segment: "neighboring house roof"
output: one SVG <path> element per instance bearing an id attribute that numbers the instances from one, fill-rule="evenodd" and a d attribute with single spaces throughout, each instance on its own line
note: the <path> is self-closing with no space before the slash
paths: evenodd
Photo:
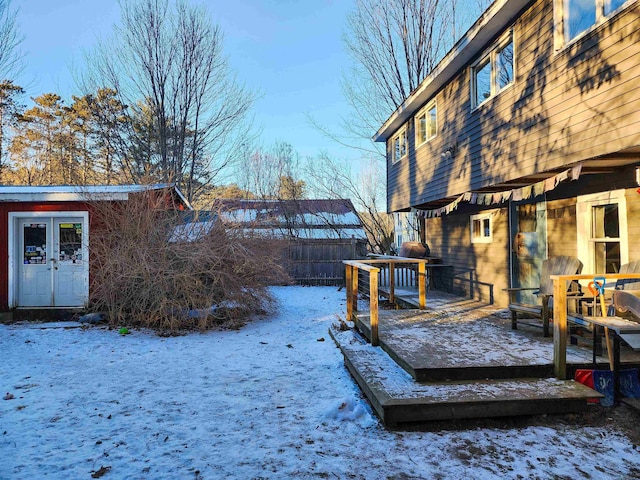
<path id="1" fill-rule="evenodd" d="M 292 200 L 249 200 L 221 199 L 214 202 L 213 209 L 219 212 L 221 218 L 227 222 L 235 223 L 244 228 L 250 229 L 264 234 L 300 238 L 351 238 L 366 239 L 366 235 L 359 217 L 351 201 L 347 199 L 314 199 Z"/>
<path id="2" fill-rule="evenodd" d="M 175 227 L 169 239 L 170 242 L 186 241 L 190 242 L 199 240 L 211 233 L 218 219 L 216 212 L 191 210 L 189 211 L 180 212 L 182 217 L 183 222 Z"/>
<path id="3" fill-rule="evenodd" d="M 134 185 L 66 185 L 44 186 L 0 186 L 0 202 L 33 202 L 56 201 L 101 201 L 128 200 L 130 194 L 151 191 L 171 189 L 182 203 L 191 211 L 192 207 L 176 185 L 166 184 Z"/>
<path id="4" fill-rule="evenodd" d="M 396 132 L 422 105 L 433 97 L 437 92 L 454 78 L 460 70 L 470 63 L 474 58 L 485 50 L 493 38 L 509 26 L 516 18 L 519 12 L 530 4 L 533 0 L 496 0 L 470 28 L 421 83 L 396 110 L 380 128 L 373 138 L 377 142 L 384 142 Z"/>

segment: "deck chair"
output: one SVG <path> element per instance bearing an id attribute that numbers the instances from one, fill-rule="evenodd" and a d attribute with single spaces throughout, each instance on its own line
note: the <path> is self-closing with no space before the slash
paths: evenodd
<path id="1" fill-rule="evenodd" d="M 606 296 L 605 301 L 609 306 L 607 314 L 613 316 L 617 307 L 614 299 L 619 291 L 640 291 L 640 279 L 617 279 L 612 296 L 610 292 Z M 585 298 L 582 305 L 582 309 L 583 313 L 596 316 L 600 315 L 599 308 L 592 298 Z M 617 273 L 622 274 L 640 273 L 640 260 L 636 260 L 622 265 Z M 617 303 L 624 307 L 624 300 L 627 296 L 632 299 L 633 295 L 629 296 L 625 294 L 618 294 L 618 298 L 623 299 Z M 611 287 L 608 283 L 606 286 Z M 606 273 L 602 275 L 606 277 Z M 625 308 L 620 309 L 624 311 Z"/>
<path id="2" fill-rule="evenodd" d="M 563 275 L 580 274 L 583 266 L 582 262 L 578 258 L 567 256 L 558 256 L 549 258 L 543 261 L 540 278 L 540 286 L 536 288 L 511 288 L 505 289 L 509 294 L 510 299 L 509 304 L 509 309 L 511 313 L 512 323 L 512 329 L 517 329 L 517 313 L 524 313 L 541 318 L 543 323 L 543 336 L 549 337 L 549 321 L 552 315 L 553 280 L 551 279 L 551 275 Z M 533 305 L 517 303 L 515 299 L 515 294 L 526 290 L 533 290 L 535 294 L 539 296 L 541 300 L 541 305 Z M 572 282 L 569 288 L 570 296 L 576 296 L 580 295 L 579 286 L 576 282 Z"/>
<path id="3" fill-rule="evenodd" d="M 629 317 L 636 321 L 640 321 L 640 279 L 617 279 L 612 297 L 610 309 L 610 314 L 625 317 Z M 628 263 L 621 266 L 619 273 L 640 273 L 640 260 L 636 260 Z"/>

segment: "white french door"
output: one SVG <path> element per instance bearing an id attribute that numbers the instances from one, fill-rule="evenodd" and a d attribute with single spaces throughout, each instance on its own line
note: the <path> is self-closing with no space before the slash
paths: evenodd
<path id="1" fill-rule="evenodd" d="M 62 212 L 58 215 L 26 214 L 13 214 L 13 231 L 14 247 L 10 250 L 13 255 L 11 260 L 14 290 L 12 306 L 23 307 L 80 307 L 85 305 L 88 299 L 87 229 L 88 219 L 86 212 Z"/>

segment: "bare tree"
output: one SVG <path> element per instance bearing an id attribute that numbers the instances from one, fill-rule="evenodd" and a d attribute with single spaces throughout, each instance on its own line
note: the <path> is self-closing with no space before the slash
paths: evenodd
<path id="1" fill-rule="evenodd" d="M 350 198 L 354 204 L 362 221 L 366 233 L 370 251 L 380 253 L 390 253 L 393 236 L 393 221 L 391 215 L 384 213 L 386 209 L 384 204 L 386 195 L 384 182 L 377 181 L 385 174 L 381 171 L 383 167 L 376 157 L 370 157 L 365 167 L 354 175 L 347 163 L 334 160 L 323 153 L 316 161 L 309 165 L 307 175 L 313 188 L 313 193 L 319 197 L 338 198 Z"/>
<path id="2" fill-rule="evenodd" d="M 290 143 L 283 141 L 277 141 L 268 149 L 257 148 L 253 151 L 245 145 L 245 150 L 241 160 L 238 164 L 238 170 L 237 175 L 240 181 L 240 187 L 247 192 L 252 192 L 259 199 L 289 199 L 302 198 L 304 194 L 304 181 L 298 179 L 300 160 L 299 154 L 295 151 Z"/>
<path id="3" fill-rule="evenodd" d="M 486 7 L 491 0 L 453 0 L 449 2 L 438 0 L 355 0 L 355 6 L 348 18 L 344 44 L 353 61 L 351 71 L 343 77 L 342 87 L 344 95 L 351 107 L 351 114 L 343 119 L 341 133 L 337 134 L 312 121 L 322 132 L 342 145 L 363 151 L 368 165 L 354 180 L 344 175 L 345 169 L 326 157 L 318 159 L 324 166 L 315 165 L 316 182 L 345 188 L 363 215 L 372 249 L 386 252 L 391 245 L 393 225 L 391 217 L 385 214 L 385 187 L 384 146 L 371 142 L 373 135 L 383 123 L 420 84 L 446 52 L 456 42 L 457 38 Z M 318 178 L 317 171 L 327 170 L 325 179 Z M 365 178 L 369 183 L 362 184 Z"/>
<path id="4" fill-rule="evenodd" d="M 327 136 L 341 145 L 362 151 L 364 155 L 377 154 L 382 160 L 384 152 L 380 145 L 371 142 L 372 136 L 397 107 L 414 91 L 458 38 L 487 7 L 492 0 L 453 0 L 445 2 L 440 0 L 355 0 L 354 10 L 348 15 L 344 41 L 346 50 L 353 60 L 350 71 L 343 73 L 342 85 L 343 95 L 351 107 L 349 116 L 342 119 L 339 134 L 309 117 L 310 123 Z"/>
<path id="5" fill-rule="evenodd" d="M 454 43 L 457 38 L 486 7 L 491 0 L 455 0 L 447 3 L 437 0 L 356 0 L 354 9 L 348 18 L 345 46 L 354 63 L 350 75 L 345 78 L 343 83 L 345 95 L 352 105 L 356 114 L 370 127 L 369 137 L 386 119 L 420 84 Z"/>
<path id="6" fill-rule="evenodd" d="M 122 104 L 148 107 L 151 122 L 150 129 L 141 129 L 147 132 L 153 131 L 154 141 L 147 144 L 155 150 L 142 161 L 157 161 L 157 168 L 139 167 L 137 171 L 158 172 L 159 180 L 178 183 L 191 201 L 200 186 L 207 183 L 224 167 L 238 155 L 245 120 L 255 98 L 254 94 L 243 87 L 231 76 L 226 59 L 223 54 L 223 36 L 219 27 L 215 26 L 204 8 L 191 6 L 182 1 L 172 2 L 168 0 L 123 0 L 121 4 L 122 19 L 111 41 L 100 45 L 89 60 L 90 70 L 83 82 L 91 91 L 99 87 L 109 87 L 117 93 Z M 133 129 L 129 132 L 134 137 L 141 134 Z M 132 108 L 127 111 L 132 116 L 137 109 Z"/>

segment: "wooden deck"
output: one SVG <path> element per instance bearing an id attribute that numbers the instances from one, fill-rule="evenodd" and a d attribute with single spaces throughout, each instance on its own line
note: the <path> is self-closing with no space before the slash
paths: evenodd
<path id="1" fill-rule="evenodd" d="M 542 337 L 542 330 L 525 324 L 518 331 L 511 330 L 509 313 L 478 302 L 430 290 L 427 310 L 379 310 L 379 347 L 372 347 L 365 339 L 370 334 L 367 312 L 358 312 L 356 322 L 357 331 L 338 332 L 332 335 L 345 356 L 345 364 L 385 424 L 391 426 L 404 423 L 451 419 L 577 412 L 587 408 L 587 399 L 601 397 L 598 393 L 573 381 L 553 379 L 553 339 Z M 576 368 L 592 368 L 588 336 L 567 348 L 567 365 L 572 377 Z M 624 350 L 622 361 L 629 366 L 640 365 L 640 356 Z M 599 368 L 607 368 L 607 357 L 600 357 Z"/>

